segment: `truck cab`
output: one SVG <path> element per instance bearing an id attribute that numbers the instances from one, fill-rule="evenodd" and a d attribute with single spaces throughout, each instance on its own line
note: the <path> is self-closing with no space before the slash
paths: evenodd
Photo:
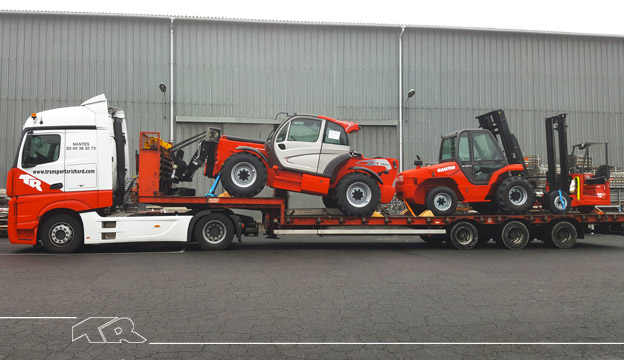
<path id="1" fill-rule="evenodd" d="M 9 208 L 10 238 L 12 243 L 36 244 L 38 224 L 56 213 L 74 214 L 76 217 L 82 211 L 110 207 L 123 201 L 123 193 L 127 175 L 128 153 L 127 147 L 125 117 L 123 111 L 107 105 L 107 100 L 103 94 L 86 101 L 79 106 L 51 110 L 34 113 L 27 119 L 23 127 L 22 137 L 14 162 L 7 179 L 7 195 L 11 198 Z M 67 237 L 57 228 L 54 239 L 61 245 Z"/>

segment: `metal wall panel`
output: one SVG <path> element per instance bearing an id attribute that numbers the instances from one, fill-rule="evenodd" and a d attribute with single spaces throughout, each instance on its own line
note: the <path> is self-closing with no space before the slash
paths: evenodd
<path id="1" fill-rule="evenodd" d="M 168 82 L 169 72 L 169 19 L 124 18 L 89 16 L 8 14 L 3 13 L 0 18 L 0 150 L 6 155 L 0 158 L 0 186 L 6 186 L 6 175 L 14 160 L 23 123 L 30 113 L 53 108 L 78 105 L 88 98 L 104 93 L 112 105 L 123 108 L 127 115 L 131 149 L 137 149 L 140 130 L 160 131 L 168 138 L 168 108 L 162 106 L 163 99 L 157 85 L 162 81 Z"/>
<path id="2" fill-rule="evenodd" d="M 611 145 L 610 162 L 618 166 L 624 165 L 624 126 L 622 114 L 624 76 L 624 42 L 623 38 L 498 32 L 421 29 L 407 29 L 404 38 L 404 89 L 414 88 L 417 94 L 407 102 L 405 135 L 404 139 L 406 166 L 417 153 L 426 161 L 436 161 L 441 135 L 462 128 L 477 128 L 475 116 L 499 108 L 504 109 L 512 129 L 516 134 L 525 154 L 535 154 L 545 158 L 544 118 L 561 113 L 568 113 L 569 133 L 569 144 L 595 140 L 609 141 Z"/>

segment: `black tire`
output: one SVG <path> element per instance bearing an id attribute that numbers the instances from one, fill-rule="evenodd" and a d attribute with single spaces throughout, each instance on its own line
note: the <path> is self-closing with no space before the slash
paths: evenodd
<path id="1" fill-rule="evenodd" d="M 381 192 L 379 186 L 375 180 L 362 173 L 354 172 L 348 174 L 341 179 L 335 189 L 334 194 L 334 198 L 337 208 L 341 210 L 345 215 L 354 216 L 367 216 L 373 213 L 375 209 L 380 203 Z"/>
<path id="2" fill-rule="evenodd" d="M 572 247 L 576 244 L 577 240 L 577 231 L 574 225 L 568 221 L 559 221 L 551 226 L 546 236 L 545 241 L 549 246 L 560 249 L 567 249 Z"/>
<path id="3" fill-rule="evenodd" d="M 232 196 L 243 197 L 253 197 L 262 191 L 266 184 L 267 178 L 267 171 L 263 162 L 256 156 L 249 153 L 238 153 L 229 157 L 225 162 L 221 171 L 221 178 L 223 186 L 228 193 Z"/>
<path id="4" fill-rule="evenodd" d="M 502 212 L 508 214 L 523 214 L 528 212 L 532 208 L 535 198 L 535 193 L 533 188 L 528 181 L 520 177 L 515 176 L 513 177 L 508 177 L 500 182 L 496 189 L 496 207 Z"/>
<path id="5" fill-rule="evenodd" d="M 490 202 L 480 202 L 476 203 L 471 203 L 469 204 L 471 208 L 481 214 L 495 214 L 497 211 L 496 205 L 495 205 Z"/>
<path id="6" fill-rule="evenodd" d="M 555 214 L 562 214 L 567 213 L 570 209 L 571 200 L 567 192 L 563 191 L 559 192 L 560 191 L 552 191 L 545 196 L 546 208 L 551 212 Z"/>
<path id="7" fill-rule="evenodd" d="M 444 216 L 453 214 L 457 208 L 458 202 L 457 196 L 453 190 L 447 187 L 443 186 L 433 188 L 427 195 L 426 198 L 426 205 L 428 209 L 432 211 L 434 215 L 439 216 Z"/>
<path id="8" fill-rule="evenodd" d="M 446 237 L 446 235 L 438 234 L 431 234 L 427 235 L 420 235 L 420 238 L 425 242 L 432 245 L 438 245 L 445 241 Z"/>
<path id="9" fill-rule="evenodd" d="M 70 253 L 76 250 L 83 242 L 83 230 L 81 222 L 74 217 L 66 214 L 60 214 L 58 215 L 54 215 L 44 222 L 40 230 L 40 238 L 43 245 L 50 253 Z"/>
<path id="10" fill-rule="evenodd" d="M 334 192 L 330 190 L 327 195 L 322 197 L 322 201 L 326 209 L 327 208 L 336 208 L 336 203 L 334 197 Z"/>
<path id="11" fill-rule="evenodd" d="M 460 250 L 467 250 L 471 249 L 477 245 L 479 237 L 479 233 L 474 225 L 468 222 L 464 221 L 459 221 L 451 226 L 451 227 L 447 234 L 446 242 L 453 247 Z"/>
<path id="12" fill-rule="evenodd" d="M 519 221 L 509 221 L 501 226 L 497 232 L 495 238 L 498 247 L 514 250 L 518 250 L 524 248 L 528 244 L 530 237 L 530 233 L 526 225 Z"/>
<path id="13" fill-rule="evenodd" d="M 195 239 L 202 249 L 209 251 L 212 250 L 223 250 L 230 246 L 232 242 L 234 234 L 234 225 L 231 219 L 226 215 L 222 213 L 212 213 L 202 217 L 195 223 L 194 230 Z"/>

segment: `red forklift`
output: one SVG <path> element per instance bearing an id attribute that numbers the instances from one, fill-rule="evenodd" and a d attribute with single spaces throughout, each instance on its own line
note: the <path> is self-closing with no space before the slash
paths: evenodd
<path id="1" fill-rule="evenodd" d="M 589 213 L 595 210 L 595 206 L 610 205 L 610 167 L 608 163 L 608 142 L 585 142 L 573 146 L 572 156 L 577 149 L 586 151 L 580 164 L 575 160 L 570 165 L 570 158 L 577 159 L 568 155 L 567 140 L 567 114 L 564 113 L 545 119 L 548 169 L 546 188 L 541 201 L 544 210 L 557 214 L 562 214 L 574 209 L 582 213 Z M 600 165 L 595 173 L 591 171 L 590 156 L 590 149 L 591 145 L 604 145 L 605 153 L 605 164 Z M 558 159 L 560 169 L 557 175 L 557 158 L 555 150 L 555 140 L 558 145 L 559 154 Z"/>

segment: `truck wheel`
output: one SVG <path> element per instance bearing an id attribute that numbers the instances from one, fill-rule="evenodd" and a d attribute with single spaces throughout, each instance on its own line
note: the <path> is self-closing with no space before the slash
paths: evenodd
<path id="1" fill-rule="evenodd" d="M 381 191 L 377 182 L 367 175 L 357 172 L 353 172 L 343 177 L 339 182 L 335 189 L 335 193 L 334 198 L 337 208 L 341 210 L 344 214 L 352 216 L 367 216 L 373 213 L 375 209 L 380 202 Z"/>
<path id="2" fill-rule="evenodd" d="M 66 214 L 59 214 L 51 217 L 42 224 L 40 236 L 42 243 L 47 250 L 52 253 L 70 253 L 76 250 L 83 242 L 83 231 L 81 223 L 75 218 Z"/>
<path id="3" fill-rule="evenodd" d="M 234 234 L 234 225 L 231 219 L 227 215 L 220 213 L 213 213 L 202 217 L 196 222 L 194 231 L 195 239 L 202 249 L 207 250 L 225 250 L 232 242 Z"/>
<path id="4" fill-rule="evenodd" d="M 225 162 L 221 170 L 223 185 L 230 195 L 241 197 L 253 197 L 262 191 L 266 184 L 267 178 L 267 170 L 263 163 L 257 156 L 247 153 L 238 153 L 229 157 Z"/>
<path id="5" fill-rule="evenodd" d="M 529 211 L 531 208 L 535 199 L 535 193 L 530 183 L 525 179 L 518 177 L 508 177 L 499 184 L 496 190 L 496 206 L 503 212 L 509 214 L 523 214 Z"/>
<path id="6" fill-rule="evenodd" d="M 497 245 L 501 248 L 516 250 L 522 249 L 528 244 L 530 235 L 527 226 L 521 222 L 517 221 L 511 221 L 504 224 L 499 230 L 496 234 L 495 238 Z"/>
<path id="7" fill-rule="evenodd" d="M 439 186 L 434 188 L 427 194 L 425 203 L 428 209 L 432 211 L 434 215 L 439 216 L 445 216 L 454 213 L 457 207 L 458 203 L 457 196 L 453 190 L 447 187 L 443 186 Z"/>
<path id="8" fill-rule="evenodd" d="M 478 232 L 475 226 L 468 222 L 464 221 L 460 221 L 454 224 L 453 224 L 447 234 L 447 238 L 446 240 L 447 244 L 451 245 L 455 248 L 461 250 L 467 250 L 471 249 L 476 246 L 478 242 L 479 236 Z"/>
<path id="9" fill-rule="evenodd" d="M 551 212 L 557 214 L 562 214 L 568 212 L 570 209 L 570 198 L 567 192 L 563 191 L 559 192 L 560 191 L 552 191 L 547 194 L 545 198 L 546 208 Z"/>
<path id="10" fill-rule="evenodd" d="M 322 201 L 325 207 L 328 208 L 336 208 L 336 203 L 334 197 L 334 192 L 330 190 L 327 195 L 322 197 Z"/>
<path id="11" fill-rule="evenodd" d="M 575 226 L 571 223 L 567 221 L 559 221 L 550 227 L 549 232 L 544 235 L 546 235 L 545 242 L 550 246 L 556 248 L 563 249 L 567 249 L 572 247 L 576 244 L 577 238 L 577 232 Z"/>

